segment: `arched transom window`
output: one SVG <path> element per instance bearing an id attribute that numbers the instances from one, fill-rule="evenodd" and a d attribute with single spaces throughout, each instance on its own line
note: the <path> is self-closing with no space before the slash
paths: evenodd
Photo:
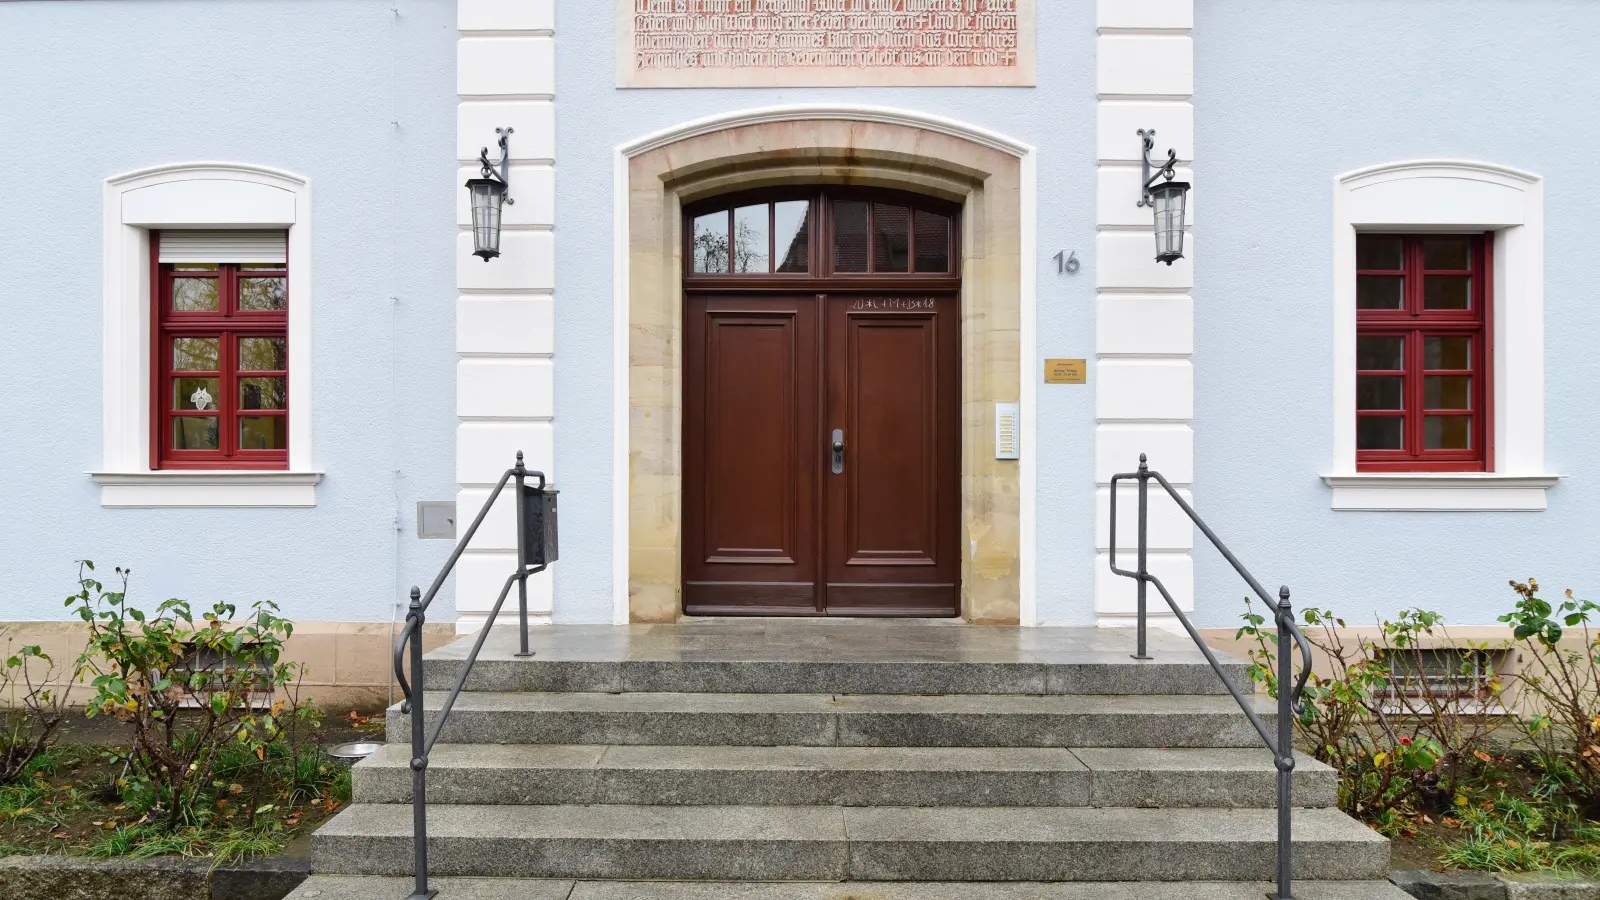
<path id="1" fill-rule="evenodd" d="M 723 276 L 731 278 L 859 277 L 950 278 L 956 274 L 957 209 L 953 204 L 921 195 L 897 191 L 851 188 L 825 188 L 750 192 L 716 197 L 692 205 L 685 210 L 686 274 L 693 279 Z"/>

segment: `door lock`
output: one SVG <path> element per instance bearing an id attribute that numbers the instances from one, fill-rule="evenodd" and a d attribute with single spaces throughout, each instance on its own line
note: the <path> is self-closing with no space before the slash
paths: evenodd
<path id="1" fill-rule="evenodd" d="M 833 474 L 842 474 L 844 470 L 844 447 L 843 432 L 840 428 L 832 431 L 832 457 L 831 470 Z"/>

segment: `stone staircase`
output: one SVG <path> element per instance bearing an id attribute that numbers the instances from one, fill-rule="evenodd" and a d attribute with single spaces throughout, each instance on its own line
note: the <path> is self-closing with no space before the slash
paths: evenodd
<path id="1" fill-rule="evenodd" d="M 534 635 L 534 658 L 517 659 L 511 630 L 493 633 L 442 733 L 429 765 L 430 858 L 441 900 L 558 897 L 573 900 L 819 900 L 983 897 L 1088 900 L 1261 898 L 1274 871 L 1276 826 L 1272 759 L 1224 686 L 1186 638 L 1152 635 L 1153 663 L 1129 659 L 1132 634 L 1114 630 L 977 628 L 883 621 L 721 620 L 662 626 L 540 628 Z M 354 769 L 355 802 L 313 836 L 313 876 L 292 895 L 295 900 L 402 900 L 410 891 L 411 822 L 408 718 L 391 709 L 388 745 Z M 1305 900 L 1396 900 L 1405 896 L 1387 884 L 1388 842 L 1337 810 L 1334 772 L 1302 757 L 1295 779 L 1296 896 Z M 426 687 L 443 692 L 457 677 L 469 644 L 458 642 L 429 655 Z M 1227 676 L 1244 684 L 1244 663 L 1230 659 Z M 445 694 L 429 693 L 424 715 L 433 716 Z"/>

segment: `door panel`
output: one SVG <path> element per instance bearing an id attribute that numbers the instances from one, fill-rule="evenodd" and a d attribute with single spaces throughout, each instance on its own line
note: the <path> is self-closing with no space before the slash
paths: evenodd
<path id="1" fill-rule="evenodd" d="M 845 385 L 847 428 L 852 443 L 844 480 L 844 558 L 849 565 L 934 565 L 937 516 L 934 506 L 936 397 L 935 362 L 937 357 L 933 314 L 919 316 L 847 317 L 845 365 L 852 369 Z"/>
<path id="2" fill-rule="evenodd" d="M 817 534 L 817 469 L 823 462 L 819 449 L 817 300 L 813 297 L 744 299 L 689 297 L 687 304 L 684 451 L 684 559 L 685 611 L 692 613 L 815 613 L 819 610 Z"/>
<path id="3" fill-rule="evenodd" d="M 823 475 L 826 516 L 823 544 L 826 608 L 831 615 L 956 615 L 959 605 L 958 517 L 960 508 L 958 319 L 959 301 L 955 296 L 886 297 L 830 296 L 827 307 L 825 428 L 844 430 L 844 472 Z"/>

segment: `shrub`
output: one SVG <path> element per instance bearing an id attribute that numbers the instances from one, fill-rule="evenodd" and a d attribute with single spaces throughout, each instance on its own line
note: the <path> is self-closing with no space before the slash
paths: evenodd
<path id="1" fill-rule="evenodd" d="M 1439 614 L 1419 609 L 1404 610 L 1392 621 L 1382 621 L 1378 639 L 1350 638 L 1343 621 L 1329 609 L 1306 608 L 1301 612 L 1308 641 L 1326 658 L 1330 672 L 1310 674 L 1296 728 L 1313 756 L 1340 772 L 1340 807 L 1390 834 L 1405 830 L 1407 815 L 1418 809 L 1447 810 L 1459 784 L 1491 758 L 1481 749 L 1502 720 L 1463 703 L 1461 692 L 1440 682 L 1438 670 L 1423 670 L 1423 639 L 1464 677 L 1474 677 L 1487 645 L 1457 641 L 1449 635 Z M 1245 623 L 1236 636 L 1252 638 L 1250 676 L 1277 697 L 1276 632 L 1246 599 Z M 1499 681 L 1491 674 L 1474 692 L 1479 703 L 1491 700 L 1499 693 Z"/>
<path id="2" fill-rule="evenodd" d="M 1512 612 L 1499 619 L 1513 626 L 1513 635 L 1525 654 L 1525 663 L 1517 678 L 1530 714 L 1518 721 L 1519 727 L 1537 750 L 1541 768 L 1581 807 L 1591 815 L 1600 814 L 1600 632 L 1591 628 L 1591 620 L 1600 610 L 1593 602 L 1577 599 L 1569 589 L 1558 606 L 1540 598 L 1538 581 L 1531 579 L 1526 583 L 1509 582 L 1519 597 Z M 1574 628 L 1579 639 L 1564 645 L 1561 641 Z"/>
<path id="3" fill-rule="evenodd" d="M 1440 614 L 1418 609 L 1402 610 L 1393 621 L 1383 621 L 1375 650 L 1387 673 L 1385 708 L 1415 724 L 1417 737 L 1429 739 L 1439 750 L 1438 788 L 1430 793 L 1430 807 L 1441 810 L 1451 804 L 1462 781 L 1480 774 L 1489 759 L 1486 749 L 1507 720 L 1499 701 L 1503 690 L 1502 677 L 1492 669 L 1496 651 L 1505 650 L 1505 644 L 1466 641 L 1451 634 Z M 1424 664 L 1429 657 L 1438 662 L 1435 669 Z"/>
<path id="4" fill-rule="evenodd" d="M 206 825 L 244 810 L 245 825 L 275 804 L 258 804 L 263 779 L 246 777 L 245 772 L 292 753 L 298 765 L 300 747 L 290 742 L 301 725 L 314 725 L 314 711 L 270 699 L 295 685 L 300 666 L 280 659 L 293 627 L 270 602 L 257 602 L 240 621 L 234 605 L 218 601 L 196 621 L 189 603 L 174 598 L 163 602 L 150 615 L 127 603 L 129 572 L 118 567 L 113 591 L 93 578 L 93 562 L 81 561 L 78 578 L 79 590 L 65 601 L 88 626 L 88 646 L 78 660 L 78 677 L 87 677 L 94 694 L 87 707 L 88 716 L 110 715 L 133 726 L 133 742 L 126 759 L 127 775 L 120 784 L 125 802 L 146 813 L 146 821 L 170 832 L 183 825 Z M 264 713 L 251 706 L 264 697 L 272 706 Z"/>
<path id="5" fill-rule="evenodd" d="M 58 670 L 54 662 L 37 644 L 14 648 L 12 639 L 8 637 L 3 667 L 0 667 L 0 785 L 9 784 L 17 778 L 32 759 L 48 749 L 66 716 L 67 691 L 49 688 Z"/>

